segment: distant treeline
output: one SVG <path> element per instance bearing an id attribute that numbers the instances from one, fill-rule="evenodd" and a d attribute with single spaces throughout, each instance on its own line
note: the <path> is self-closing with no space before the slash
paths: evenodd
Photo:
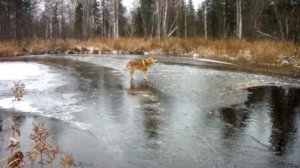
<path id="1" fill-rule="evenodd" d="M 285 40 L 297 42 L 299 37 L 300 27 L 300 0 L 205 0 L 199 7 L 195 8 L 190 0 L 187 2 L 184 0 L 137 0 L 132 6 L 131 11 L 127 11 L 121 0 L 0 0 L 0 40 L 60 39 L 71 38 L 86 39 L 92 37 L 116 38 L 123 37 L 137 37 L 156 38 L 179 37 L 183 38 L 196 37 L 200 37 L 214 39 L 233 38 L 244 39 L 259 39 L 264 38 L 280 40 Z"/>

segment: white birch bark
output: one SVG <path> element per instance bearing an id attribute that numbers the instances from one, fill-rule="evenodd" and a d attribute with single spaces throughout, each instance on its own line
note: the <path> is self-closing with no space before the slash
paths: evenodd
<path id="1" fill-rule="evenodd" d="M 115 22 L 116 22 L 115 27 L 116 25 L 115 29 L 117 29 L 115 31 L 116 35 L 115 33 L 115 38 L 119 38 L 119 0 L 116 0 L 116 11 L 115 9 L 116 13 L 116 17 Z"/>
<path id="2" fill-rule="evenodd" d="M 239 0 L 239 19 L 240 17 L 239 22 L 239 39 L 243 38 L 242 37 L 242 13 L 241 0 Z"/>
<path id="3" fill-rule="evenodd" d="M 204 6 L 204 24 L 205 36 L 205 40 L 207 40 L 207 34 L 208 36 L 207 29 L 207 5 L 205 1 Z"/>
<path id="4" fill-rule="evenodd" d="M 184 30 L 185 34 L 185 40 L 187 37 L 187 9 L 185 9 L 185 14 L 184 12 L 185 17 L 184 15 L 185 21 L 185 32 Z"/>
<path id="5" fill-rule="evenodd" d="M 169 1 L 165 0 L 165 7 L 164 12 L 163 27 L 163 37 L 166 38 L 167 34 L 167 18 L 168 6 L 168 2 Z"/>
<path id="6" fill-rule="evenodd" d="M 159 21 L 161 21 L 160 6 L 160 0 L 157 0 L 156 3 L 156 22 L 157 26 L 156 30 L 157 28 L 156 33 L 157 38 L 160 38 L 161 34 L 161 22 Z"/>
<path id="7" fill-rule="evenodd" d="M 237 12 L 237 35 L 238 39 L 241 40 L 242 36 L 242 17 L 241 4 L 241 0 L 236 0 Z"/>

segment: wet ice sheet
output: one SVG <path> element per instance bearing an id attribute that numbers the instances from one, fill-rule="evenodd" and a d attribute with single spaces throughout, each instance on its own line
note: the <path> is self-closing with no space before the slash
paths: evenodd
<path id="1" fill-rule="evenodd" d="M 0 73 L 0 108 L 10 109 L 12 111 L 20 111 L 32 113 L 36 113 L 47 117 L 56 118 L 64 121 L 69 122 L 82 129 L 87 129 L 89 126 L 89 124 L 82 124 L 73 120 L 74 117 L 73 114 L 79 111 L 82 111 L 83 107 L 75 104 L 79 101 L 76 97 L 78 97 L 78 94 L 72 92 L 72 87 L 67 88 L 65 87 L 67 83 L 71 83 L 73 79 L 68 75 L 72 74 L 67 72 L 63 74 L 54 69 L 46 65 L 35 63 L 13 62 L 9 62 L 5 63 L 0 63 L 0 69 L 3 72 L 9 72 L 7 73 Z M 20 102 L 15 102 L 12 94 L 13 82 L 17 82 L 15 81 L 20 81 L 25 84 L 25 94 Z M 63 90 L 59 88 L 64 88 Z M 69 92 L 66 91 L 69 89 Z"/>
<path id="2" fill-rule="evenodd" d="M 130 82 L 128 72 L 123 71 L 127 61 L 138 57 L 127 56 L 84 57 L 72 56 L 65 57 L 60 56 L 53 63 L 49 60 L 41 63 L 47 64 L 48 70 L 44 75 L 48 77 L 47 73 L 56 75 L 55 81 L 49 82 L 55 84 L 45 89 L 33 89 L 28 92 L 34 95 L 27 97 L 33 106 L 41 110 L 41 116 L 54 117 L 61 121 L 65 121 L 76 128 L 85 132 L 84 137 L 80 131 L 73 133 L 63 132 L 64 128 L 57 128 L 56 135 L 64 148 L 69 149 L 77 148 L 71 153 L 94 167 L 200 167 L 213 167 L 217 165 L 227 167 L 279 167 L 291 165 L 300 166 L 298 158 L 299 154 L 299 134 L 297 130 L 286 130 L 285 124 L 291 123 L 289 127 L 299 128 L 299 107 L 297 95 L 299 86 L 299 79 L 284 77 L 269 76 L 240 72 L 223 71 L 179 64 L 167 64 L 160 62 L 152 67 L 149 72 L 149 81 L 143 81 L 141 72 L 137 74 L 138 80 Z M 256 81 L 267 84 L 267 88 L 236 89 L 243 82 Z M 286 107 L 279 102 L 294 105 Z M 68 62 L 68 60 L 76 60 L 80 62 Z M 288 116 L 281 119 L 280 116 Z M 296 123 L 292 119 L 296 117 Z M 43 85 L 36 84 L 42 88 Z M 283 146 L 282 142 L 288 144 Z M 280 143 L 283 148 L 279 147 Z"/>

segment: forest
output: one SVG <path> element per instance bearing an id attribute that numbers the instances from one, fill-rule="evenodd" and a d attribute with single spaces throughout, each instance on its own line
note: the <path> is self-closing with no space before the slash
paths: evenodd
<path id="1" fill-rule="evenodd" d="M 226 39 L 230 38 L 247 39 L 265 39 L 284 40 L 298 42 L 300 25 L 300 5 L 299 0 L 205 0 L 197 7 L 193 6 L 192 0 L 184 1 L 186 0 L 136 0 L 130 9 L 125 8 L 121 0 L 13 0 L 1 0 L 0 5 L 0 40 L 57 39 L 64 39 L 68 38 L 85 39 L 92 37 L 114 38 L 125 37 L 133 37 L 160 38 L 177 37 L 184 38 L 197 37 L 213 39 Z"/>

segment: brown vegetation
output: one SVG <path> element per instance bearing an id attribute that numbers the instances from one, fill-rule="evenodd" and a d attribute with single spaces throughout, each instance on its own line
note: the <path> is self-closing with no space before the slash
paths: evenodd
<path id="1" fill-rule="evenodd" d="M 65 53 L 72 54 L 87 54 L 85 53 L 103 54 L 115 52 L 118 53 L 139 54 L 143 54 L 146 52 L 153 52 L 157 54 L 177 55 L 186 56 L 202 57 L 229 61 L 238 63 L 241 62 L 262 63 L 275 64 L 280 63 L 277 61 L 285 57 L 300 57 L 300 46 L 291 42 L 283 41 L 259 40 L 252 41 L 232 39 L 210 40 L 205 40 L 201 38 L 192 38 L 188 39 L 176 38 L 161 39 L 127 38 L 110 39 L 102 38 L 94 38 L 82 41 L 79 41 L 74 39 L 60 40 L 50 42 L 50 41 L 41 40 L 33 41 L 29 43 L 19 44 L 15 42 L 0 42 L 0 56 L 12 56 L 30 54 L 34 55 L 37 54 L 61 54 Z M 89 52 L 88 48 L 94 48 Z"/>
<path id="2" fill-rule="evenodd" d="M 39 159 L 40 159 L 39 165 L 40 164 L 42 168 L 48 161 L 43 158 L 43 153 L 49 158 L 50 168 L 54 167 L 53 166 L 53 162 L 56 158 L 59 153 L 59 147 L 57 146 L 55 147 L 49 144 L 47 140 L 49 135 L 48 130 L 45 126 L 45 122 L 40 122 L 36 124 L 34 122 L 33 125 L 32 132 L 29 137 L 34 143 L 31 149 L 27 154 L 28 159 L 30 162 L 31 167 L 34 167 L 34 163 Z M 8 147 L 10 153 L 8 157 L 4 158 L 0 157 L 0 163 L 4 161 L 4 165 L 0 165 L 6 168 L 18 168 L 25 167 L 26 160 L 22 151 L 15 152 L 15 150 L 21 147 L 21 143 L 19 139 L 17 139 L 16 134 L 19 138 L 21 136 L 21 132 L 18 126 L 17 121 L 13 119 L 11 126 L 12 133 L 12 137 L 9 138 L 10 143 Z M 12 93 L 14 98 L 13 102 L 19 103 L 22 99 L 25 93 L 25 84 L 20 81 L 14 82 Z M 73 166 L 75 162 L 74 158 L 69 154 L 64 154 L 60 162 L 65 168 L 66 164 L 69 167 Z M 3 123 L 4 123 L 1 119 L 0 127 L 2 130 Z M 19 113 L 15 113 L 15 118 Z M 9 122 L 9 119 L 3 120 Z M 15 108 L 13 111 L 16 112 Z"/>

